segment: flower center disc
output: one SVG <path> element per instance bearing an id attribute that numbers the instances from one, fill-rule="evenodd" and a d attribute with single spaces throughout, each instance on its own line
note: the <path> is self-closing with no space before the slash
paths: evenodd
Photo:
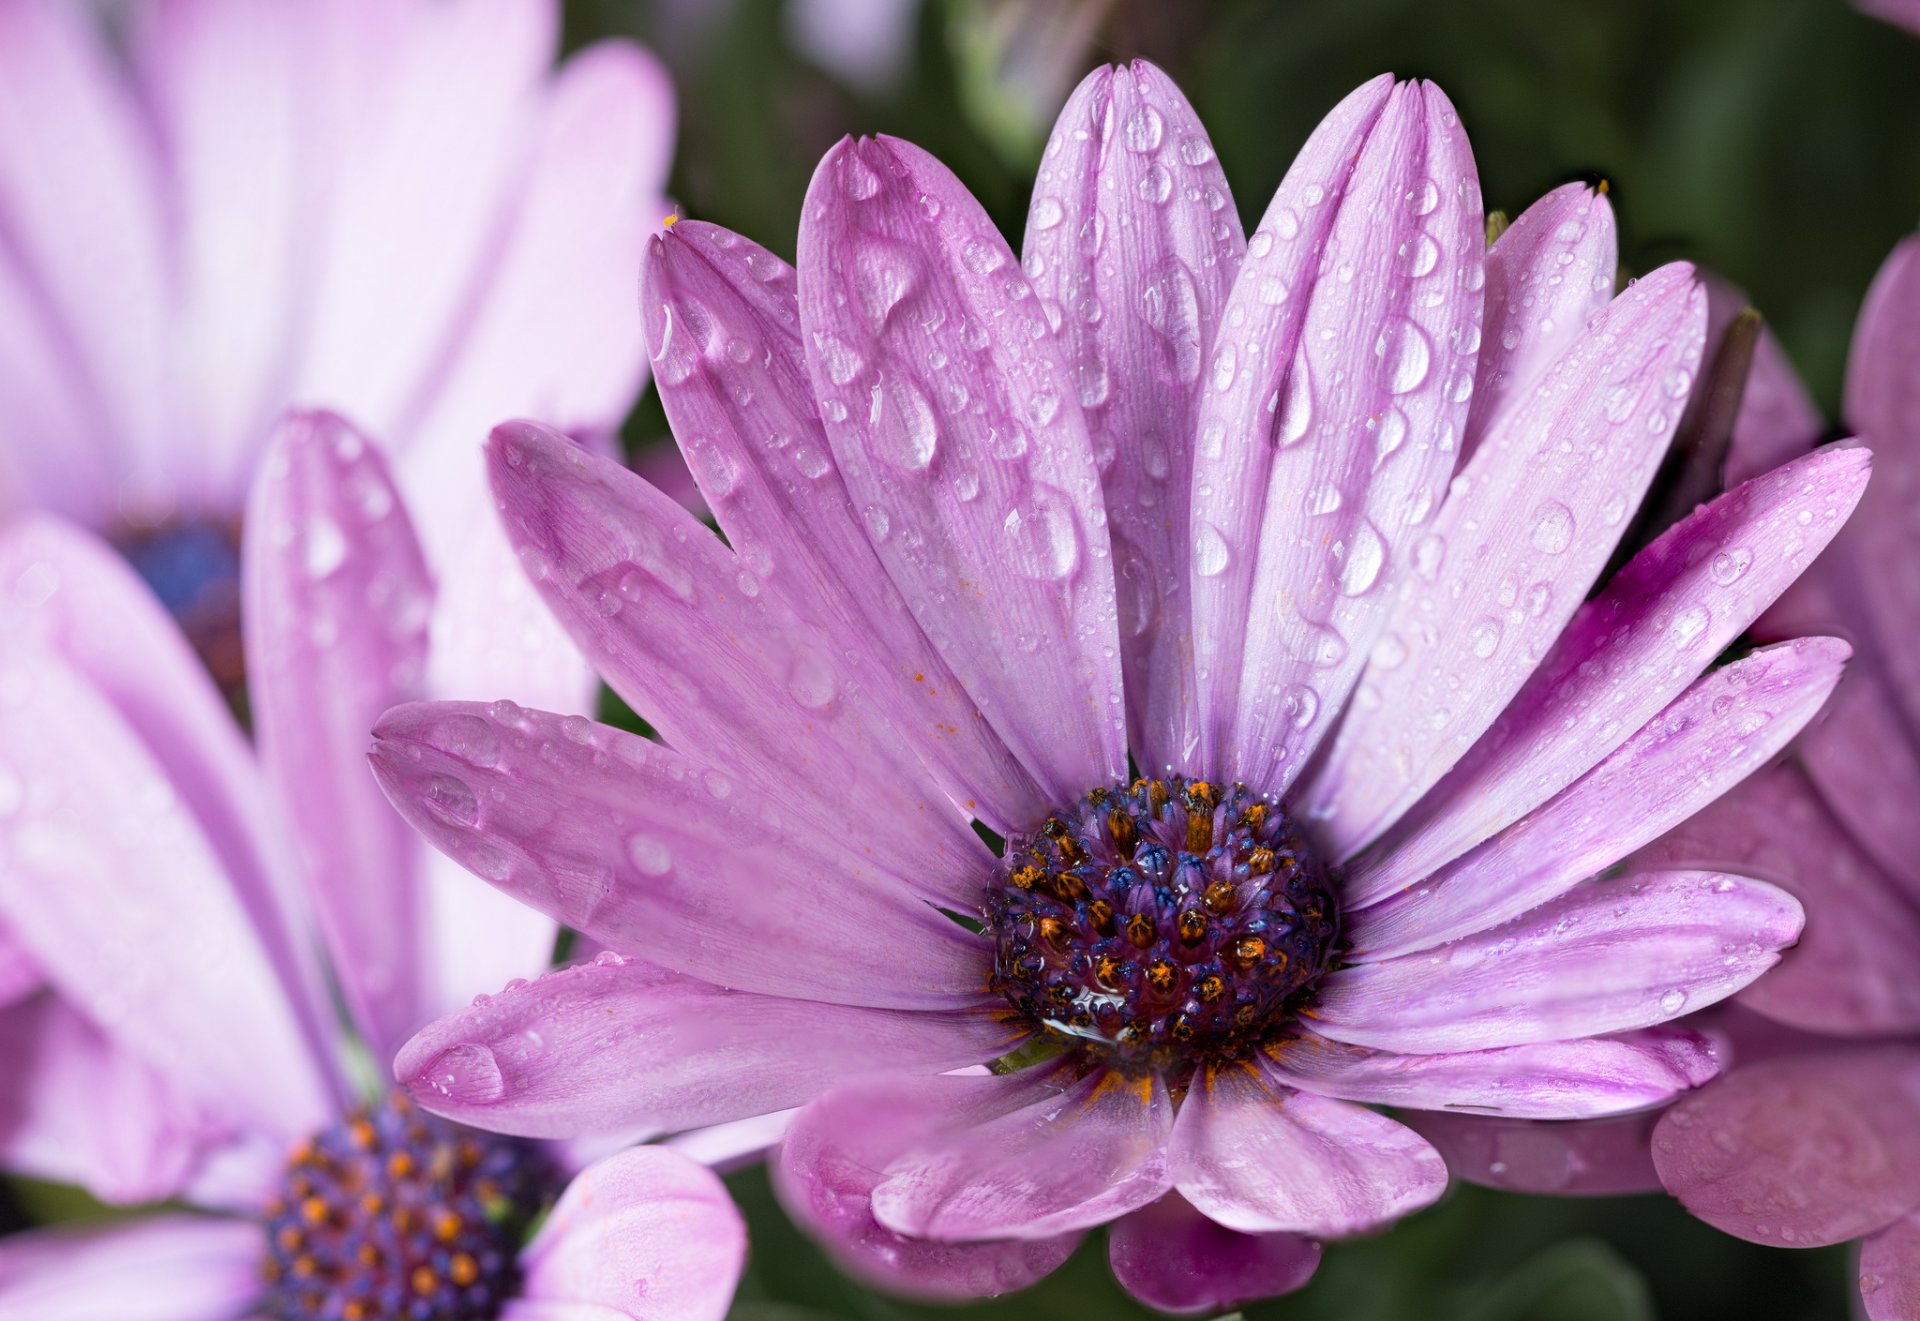
<path id="1" fill-rule="evenodd" d="M 994 985 L 1016 1009 L 1045 1029 L 1098 1049 L 1123 1065 L 1169 1074 L 1181 1081 L 1201 1059 L 1235 1056 L 1271 1037 L 1305 999 L 1330 961 L 1339 926 L 1326 872 L 1283 810 L 1236 784 L 1222 794 L 1210 783 L 1175 777 L 1094 790 L 1029 836 L 1012 838 L 984 908 L 995 943 Z"/>
<path id="2" fill-rule="evenodd" d="M 491 1321 L 517 1286 L 517 1251 L 531 1221 L 557 1191 L 557 1174 L 530 1144 L 462 1128 L 418 1110 L 408 1098 L 398 1094 L 299 1145 L 288 1161 L 284 1193 L 266 1207 L 265 1295 L 257 1312 L 280 1321 Z"/>
<path id="3" fill-rule="evenodd" d="M 193 518 L 125 528 L 113 538 L 113 543 L 174 618 L 224 694 L 230 697 L 244 689 L 245 659 L 241 628 L 240 545 L 237 523 L 208 518 Z"/>

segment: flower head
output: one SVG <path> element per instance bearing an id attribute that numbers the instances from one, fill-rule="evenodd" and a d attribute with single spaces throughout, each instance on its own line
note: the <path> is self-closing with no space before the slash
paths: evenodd
<path id="1" fill-rule="evenodd" d="M 785 1203 L 857 1273 L 912 1293 L 967 1297 L 1031 1283 L 1101 1223 L 1127 1287 L 1162 1308 L 1194 1311 L 1299 1285 L 1326 1238 L 1374 1228 L 1434 1200 L 1447 1174 L 1431 1145 L 1369 1104 L 1557 1117 L 1615 1114 L 1663 1102 L 1714 1073 L 1711 1044 L 1664 1022 L 1750 983 L 1799 933 L 1799 906 L 1773 886 L 1711 871 L 1609 869 L 1769 760 L 1826 698 L 1847 650 L 1828 638 L 1788 643 L 1707 668 L 1839 528 L 1867 476 L 1860 450 L 1815 455 L 1696 511 L 1587 599 L 1663 456 L 1700 360 L 1706 301 L 1685 267 L 1662 268 L 1615 296 L 1607 204 L 1578 186 L 1549 194 L 1487 250 L 1474 166 L 1455 112 L 1435 87 L 1381 78 L 1350 95 L 1313 135 L 1246 244 L 1211 145 L 1183 98 L 1154 68 L 1095 72 L 1063 111 L 1037 182 L 1022 261 L 938 161 L 897 140 L 843 141 L 820 164 L 803 213 L 798 274 L 738 235 L 684 220 L 649 251 L 643 302 L 661 395 L 726 542 L 632 476 L 531 423 L 500 428 L 489 451 L 497 498 L 538 588 L 608 680 L 665 741 L 501 705 L 411 705 L 384 717 L 374 767 L 401 812 L 467 867 L 618 952 L 442 1020 L 401 1051 L 396 1073 L 430 1109 L 506 1132 L 554 1135 L 641 1122 L 672 1128 L 801 1105 L 775 1170 Z"/>
<path id="2" fill-rule="evenodd" d="M 642 1148 L 607 1158 L 566 1184 L 561 1154 L 426 1116 L 405 1096 L 355 1104 L 346 1066 L 348 1045 L 311 952 L 324 942 L 358 1042 L 383 1057 L 397 1035 L 465 998 L 459 987 L 547 967 L 554 928 L 521 908 L 453 896 L 364 775 L 362 730 L 424 675 L 432 591 L 406 510 L 377 450 L 334 415 L 298 413 L 283 421 L 252 496 L 242 548 L 251 693 L 262 754 L 249 750 L 186 640 L 117 555 L 87 533 L 42 514 L 0 533 L 0 916 L 16 970 L 0 1003 L 0 1162 L 22 1173 L 79 1183 L 109 1202 L 181 1201 L 217 1215 L 157 1214 L 93 1232 L 49 1231 L 0 1240 L 0 1315 L 133 1315 L 160 1289 L 183 1315 L 307 1321 L 494 1318 L 516 1298 L 595 1305 L 609 1316 L 722 1314 L 744 1249 L 739 1219 L 713 1174 L 672 1152 Z M 523 1247 L 525 1229 L 559 1195 L 542 1230 Z"/>

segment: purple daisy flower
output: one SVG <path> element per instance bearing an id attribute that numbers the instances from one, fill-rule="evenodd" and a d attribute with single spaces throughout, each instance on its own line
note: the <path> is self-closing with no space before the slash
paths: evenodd
<path id="1" fill-rule="evenodd" d="M 1756 637 L 1776 637 L 1815 625 L 1851 636 L 1859 659 L 1821 721 L 1797 740 L 1793 761 L 1756 779 L 1655 846 L 1662 865 L 1708 858 L 1777 880 L 1809 905 L 1806 938 L 1774 975 L 1743 993 L 1740 1001 L 1774 1026 L 1748 1024 L 1739 1041 L 1739 1069 L 1663 1116 L 1653 1135 L 1652 1157 L 1661 1179 L 1698 1216 L 1739 1237 L 1773 1245 L 1814 1246 L 1862 1239 L 1858 1287 L 1872 1321 L 1911 1321 L 1920 1316 L 1920 819 L 1920 669 L 1904 639 L 1920 601 L 1920 397 L 1911 370 L 1920 346 L 1920 237 L 1896 247 L 1868 295 L 1856 331 L 1846 386 L 1845 421 L 1875 447 L 1880 471 L 1858 515 L 1827 559 L 1755 626 Z M 1789 376 L 1781 396 L 1802 401 L 1755 440 L 1774 453 L 1804 450 L 1819 433 L 1819 418 Z"/>
<path id="2" fill-rule="evenodd" d="M 803 208 L 799 273 L 728 231 L 683 221 L 651 248 L 642 297 L 658 387 L 725 542 L 637 478 L 530 422 L 499 428 L 490 451 L 495 490 L 524 564 L 580 646 L 664 742 L 499 703 L 405 706 L 379 725 L 374 768 L 407 819 L 474 872 L 617 951 L 606 963 L 554 973 L 431 1026 L 400 1052 L 396 1075 L 438 1113 L 525 1136 L 703 1124 L 800 1105 L 775 1173 L 790 1210 L 861 1277 L 921 1296 L 968 1297 L 1030 1284 L 1101 1223 L 1121 1282 L 1158 1308 L 1201 1311 L 1301 1284 L 1326 1239 L 1378 1227 L 1439 1197 L 1448 1173 L 1431 1145 L 1370 1105 L 1551 1117 L 1611 1115 L 1663 1103 L 1716 1070 L 1707 1038 L 1661 1025 L 1750 983 L 1799 933 L 1799 905 L 1772 885 L 1702 870 L 1609 870 L 1772 758 L 1827 697 L 1847 652 L 1831 638 L 1790 642 L 1708 668 L 1838 530 L 1867 478 L 1863 451 L 1815 454 L 1694 512 L 1586 600 L 1665 453 L 1702 352 L 1706 299 L 1685 266 L 1656 271 L 1613 298 L 1613 225 L 1604 199 L 1572 186 L 1543 198 L 1488 249 L 1472 160 L 1456 114 L 1437 88 L 1383 77 L 1357 90 L 1315 131 L 1247 243 L 1212 148 L 1186 101 L 1154 68 L 1096 71 L 1062 112 L 1036 186 L 1022 261 L 938 161 L 897 140 L 844 141 L 823 160 Z"/>
<path id="3" fill-rule="evenodd" d="M 1920 33 L 1920 0 L 1856 0 L 1856 4 L 1862 11 Z"/>
<path id="4" fill-rule="evenodd" d="M 243 554 L 257 762 L 187 641 L 121 558 L 88 533 L 44 514 L 19 519 L 0 540 L 0 911 L 32 976 L 15 976 L 0 1003 L 0 1165 L 83 1186 L 109 1202 L 181 1201 L 213 1215 L 167 1212 L 88 1232 L 43 1231 L 0 1240 L 0 1318 L 162 1320 L 255 1316 L 294 1320 L 722 1316 L 740 1268 L 744 1229 L 717 1178 L 679 1153 L 647 1148 L 608 1157 L 566 1184 L 558 1152 L 429 1117 L 403 1096 L 355 1107 L 343 1067 L 346 1044 L 312 954 L 322 934 L 355 1032 L 382 1058 L 391 1036 L 463 1000 L 459 982 L 546 967 L 553 927 L 521 909 L 518 936 L 437 884 L 418 841 L 383 803 L 360 758 L 367 726 L 425 673 L 433 586 L 398 491 L 374 447 L 333 415 L 304 414 L 283 422 L 249 504 Z M 556 1193 L 559 1203 L 530 1244 L 519 1240 Z"/>
<path id="5" fill-rule="evenodd" d="M 129 4 L 111 36 L 93 7 L 56 0 L 0 0 L 0 438 L 0 510 L 45 509 L 87 526 L 115 545 L 160 595 L 230 692 L 244 690 L 237 576 L 242 505 L 271 427 L 287 407 L 325 404 L 388 443 L 442 590 L 435 625 L 433 692 L 503 692 L 569 709 L 589 701 L 586 669 L 531 596 L 491 518 L 473 448 L 496 421 L 532 409 L 576 434 L 605 434 L 621 422 L 645 374 L 631 302 L 639 241 L 658 220 L 673 134 L 674 104 L 665 72 L 636 44 L 608 41 L 553 67 L 560 18 L 555 0 L 292 0 L 264 5 L 198 0 Z"/>

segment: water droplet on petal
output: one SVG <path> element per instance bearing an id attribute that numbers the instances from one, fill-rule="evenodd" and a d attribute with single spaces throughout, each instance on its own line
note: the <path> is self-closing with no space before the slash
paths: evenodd
<path id="1" fill-rule="evenodd" d="M 1161 147 L 1164 135 L 1164 119 L 1151 105 L 1141 105 L 1128 118 L 1124 128 L 1124 143 L 1130 151 L 1143 154 L 1155 152 Z"/>
<path id="2" fill-rule="evenodd" d="M 1030 223 L 1032 228 L 1038 231 L 1050 230 L 1060 224 L 1064 217 L 1064 208 L 1058 199 L 1053 197 L 1042 197 L 1036 201 L 1031 214 Z"/>
<path id="3" fill-rule="evenodd" d="M 1405 394 L 1419 387 L 1427 378 L 1431 361 L 1431 344 L 1425 332 L 1411 321 L 1402 319 L 1387 327 L 1376 346 L 1376 352 L 1380 359 L 1384 382 L 1389 392 L 1396 395 Z"/>
<path id="4" fill-rule="evenodd" d="M 486 1104 L 500 1100 L 506 1094 L 506 1086 L 498 1060 L 488 1046 L 478 1043 L 464 1043 L 444 1051 L 420 1072 L 417 1078 L 445 1098 L 461 1103 Z"/>
<path id="5" fill-rule="evenodd" d="M 873 385 L 869 413 L 868 443 L 876 456 L 893 466 L 908 471 L 918 471 L 927 468 L 933 457 L 937 442 L 937 427 L 930 403 L 918 387 L 907 377 L 889 374 Z"/>
<path id="6" fill-rule="evenodd" d="M 1022 577 L 1043 581 L 1057 581 L 1072 573 L 1078 562 L 1080 540 L 1072 500 L 1061 490 L 1036 482 L 1021 500 L 1008 509 L 1003 521 L 1009 564 Z"/>
<path id="7" fill-rule="evenodd" d="M 1230 551 L 1224 536 L 1219 529 L 1210 523 L 1201 522 L 1196 525 L 1193 550 L 1194 570 L 1199 576 L 1208 577 L 1216 576 L 1225 571 L 1230 558 Z"/>
<path id="8" fill-rule="evenodd" d="M 1370 590 L 1379 579 L 1386 557 L 1386 547 L 1383 539 L 1370 522 L 1363 518 L 1357 522 L 1344 542 L 1335 542 L 1333 553 L 1337 566 L 1338 589 L 1346 596 L 1360 596 Z"/>
<path id="9" fill-rule="evenodd" d="M 1556 500 L 1541 502 L 1534 510 L 1531 543 L 1535 549 L 1543 553 L 1556 555 L 1564 552 L 1571 543 L 1575 529 L 1574 515 L 1568 506 Z"/>

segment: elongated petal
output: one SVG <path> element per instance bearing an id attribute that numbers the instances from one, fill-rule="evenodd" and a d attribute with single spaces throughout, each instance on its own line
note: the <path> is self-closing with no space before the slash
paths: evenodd
<path id="1" fill-rule="evenodd" d="M 784 996 L 911 1009 L 973 1004 L 985 994 L 990 958 L 981 940 L 921 901 L 903 881 L 829 840 L 770 815 L 711 766 L 640 738 L 578 718 L 471 704 L 444 703 L 398 708 L 378 725 L 373 769 L 392 802 L 428 839 L 482 878 L 607 946 L 721 985 Z"/>
<path id="2" fill-rule="evenodd" d="M 403 1047 L 394 1063 L 395 1074 L 426 1106 L 463 1122 L 528 1136 L 559 1137 L 631 1129 L 671 1132 L 764 1114 L 802 1103 L 842 1079 L 885 1069 L 936 1072 L 983 1062 L 1005 1051 L 1018 1034 L 983 1013 L 912 1013 L 854 1008 L 731 991 L 607 955 L 597 963 L 561 970 L 477 1001 L 473 1006 L 430 1025 Z"/>
<path id="3" fill-rule="evenodd" d="M 1153 64 L 1138 61 L 1089 73 L 1060 112 L 1040 168 L 1028 217 L 1022 263 L 1065 347 L 1105 491 L 1119 611 L 1121 652 L 1133 750 L 1143 765 L 1158 768 L 1182 760 L 1197 715 L 1189 621 L 1189 494 L 1201 377 L 1245 244 L 1225 176 L 1204 129 L 1179 89 Z"/>
<path id="4" fill-rule="evenodd" d="M 308 925 L 309 918 L 293 851 L 284 840 L 258 762 L 203 666 L 164 609 L 119 555 L 101 541 L 57 519 L 28 514 L 13 521 L 0 538 L 0 639 L 37 644 L 62 659 L 75 677 L 106 701 L 157 771 L 155 782 L 180 801 L 167 807 L 191 817 L 291 995 L 316 1055 L 331 1049 L 333 1030 Z M 0 773 L 0 801 L 10 796 L 6 775 Z"/>
<path id="5" fill-rule="evenodd" d="M 167 218 L 156 146 L 128 80 L 122 75 L 93 12 L 49 0 L 21 0 L 0 7 L 0 209 L 7 217 L 7 264 L 43 311 L 42 328 L 69 344 L 75 384 L 102 418 L 96 437 L 113 439 L 116 495 L 129 507 L 166 503 L 166 467 L 182 447 L 163 444 L 169 438 Z M 41 442 L 57 449 L 59 436 Z"/>
<path id="6" fill-rule="evenodd" d="M 979 843 L 863 697 L 861 671 L 823 635 L 763 593 L 735 554 L 685 510 L 617 464 L 591 455 L 546 427 L 516 422 L 496 431 L 489 453 L 493 480 L 510 534 L 542 595 L 615 690 L 671 743 L 747 775 L 769 796 L 932 885 L 962 877 L 973 880 Z"/>
<path id="7" fill-rule="evenodd" d="M 980 206 L 942 164 L 909 143 L 885 138 L 840 143 L 824 158 L 809 189 L 800 237 L 801 315 L 810 371 L 836 459 L 882 562 L 937 649 L 1006 744 L 1056 803 L 1126 774 L 1126 747 L 1112 563 L 1100 485 L 1073 377 L 1030 286 Z"/>
<path id="8" fill-rule="evenodd" d="M 345 1001 L 376 1057 L 385 1057 L 421 1017 L 414 956 L 418 941 L 417 838 L 386 802 L 364 765 L 366 734 L 383 710 L 420 695 L 433 590 L 417 542 L 379 452 L 338 416 L 290 413 L 276 432 L 248 507 L 244 579 L 249 694 L 263 763 L 294 836 Z"/>
<path id="9" fill-rule="evenodd" d="M 1761 882 L 1704 872 L 1664 872 L 1586 883 L 1512 922 L 1425 952 L 1342 969 L 1327 977 L 1313 1007 L 1315 1029 L 1338 1041 L 1415 1054 L 1438 1054 L 1570 1039 L 1656 1025 L 1715 1002 L 1748 984 L 1778 960 L 1778 951 L 1796 940 L 1802 923 L 1801 908 L 1788 894 Z"/>
<path id="10" fill-rule="evenodd" d="M 1195 649 L 1206 730 L 1193 763 L 1278 792 L 1286 786 L 1340 710 L 1372 645 L 1415 536 L 1437 509 L 1462 439 L 1480 336 L 1484 241 L 1477 176 L 1458 117 L 1436 87 L 1375 81 L 1338 107 L 1304 148 L 1254 235 L 1230 297 L 1200 411 L 1193 511 Z"/>
<path id="11" fill-rule="evenodd" d="M 1174 1107 L 1158 1075 L 1133 1079 L 1101 1071 L 1067 1085 L 1010 1078 L 1003 1088 L 1024 1093 L 1010 1110 L 973 1119 L 892 1159 L 871 1195 L 874 1215 L 881 1225 L 900 1234 L 951 1242 L 1008 1237 L 1040 1241 L 1109 1221 L 1156 1200 L 1170 1185 L 1165 1148 L 1174 1123 Z M 923 1083 L 923 1094 L 931 1096 L 950 1087 L 944 1079 Z"/>
<path id="12" fill-rule="evenodd" d="M 1826 430 L 1824 420 L 1773 333 L 1764 327 L 1755 347 L 1726 459 L 1725 483 L 1728 487 L 1743 483 L 1771 469 L 1803 456 Z"/>
<path id="13" fill-rule="evenodd" d="M 1772 646 L 1708 674 L 1586 776 L 1542 807 L 1431 878 L 1352 915 L 1348 938 L 1365 959 L 1378 959 L 1425 949 L 1521 915 L 1624 857 L 1706 806 L 1777 755 L 1820 708 L 1838 681 L 1849 648 L 1835 639 L 1806 639 Z"/>
<path id="14" fill-rule="evenodd" d="M 1881 1228 L 1920 1204 L 1920 1052 L 1907 1045 L 1795 1056 L 1744 1067 L 1668 1111 L 1654 1132 L 1653 1157 L 1664 1184 L 1697 1216 L 1727 1232 L 1755 1242 L 1800 1247 L 1839 1243 Z"/>
<path id="15" fill-rule="evenodd" d="M 1783 765 L 1759 774 L 1635 856 L 1638 868 L 1711 867 L 1774 882 L 1803 902 L 1808 922 L 1799 944 L 1784 953 L 1779 967 L 1738 994 L 1740 1003 L 1775 1020 L 1814 1032 L 1851 1035 L 1920 1031 L 1920 919 L 1892 881 L 1857 846 L 1795 765 Z"/>
<path id="16" fill-rule="evenodd" d="M 33 647 L 0 648 L 0 745 L 23 771 L 24 794 L 5 826 L 5 850 L 0 852 L 0 908 L 60 992 L 113 1039 L 221 1117 L 289 1137 L 317 1125 L 330 1110 L 327 1081 L 266 951 L 217 855 L 159 767 L 114 710 L 68 668 Z"/>
<path id="17" fill-rule="evenodd" d="M 1278 1085 L 1254 1067 L 1231 1066 L 1199 1077 L 1181 1105 L 1170 1153 L 1177 1191 L 1216 1224 L 1244 1233 L 1288 1232 L 1324 1237 L 1355 1233 L 1383 1225 L 1435 1201 L 1446 1188 L 1446 1170 L 1438 1154 L 1415 1133 L 1392 1120 L 1358 1106 Z"/>
<path id="18" fill-rule="evenodd" d="M 260 1227 L 246 1221 L 167 1214 L 89 1230 L 46 1230 L 0 1239 L 0 1321 L 218 1321 L 245 1316 L 260 1289 L 259 1266 L 266 1248 Z"/>
<path id="19" fill-rule="evenodd" d="M 1583 1119 L 1634 1110 L 1661 1103 L 1712 1078 L 1720 1069 L 1718 1047 L 1709 1037 L 1681 1028 L 1660 1028 L 1616 1037 L 1580 1039 L 1457 1054 L 1407 1055 L 1349 1047 L 1311 1033 L 1272 1049 L 1269 1056 L 1277 1077 L 1296 1087 L 1324 1095 L 1370 1104 L 1539 1119 Z"/>
<path id="20" fill-rule="evenodd" d="M 1526 389 L 1580 338 L 1590 317 L 1604 309 L 1613 295 L 1618 260 L 1616 223 L 1605 195 L 1576 182 L 1553 190 L 1522 212 L 1489 248 L 1485 260 L 1484 338 L 1461 459 L 1464 465 L 1490 430 L 1524 402 Z"/>
<path id="21" fill-rule="evenodd" d="M 521 1253 L 522 1296 L 535 1300 L 602 1305 L 632 1318 L 672 1317 L 695 1321 L 719 1321 L 726 1313 L 745 1260 L 746 1226 L 719 1179 L 711 1171 L 684 1156 L 655 1146 L 626 1151 L 589 1166 L 573 1179 L 536 1236 Z"/>
<path id="22" fill-rule="evenodd" d="M 0 510 L 9 514 L 21 508 L 41 509 L 84 523 L 100 522 L 109 513 L 118 462 L 112 450 L 111 422 L 93 396 L 85 364 L 72 344 L 66 343 L 22 271 L 8 260 L 0 257 L 0 425 L 7 436 L 57 438 L 59 442 L 0 446 Z"/>
<path id="23" fill-rule="evenodd" d="M 1403 1112 L 1402 1119 L 1439 1149 L 1454 1177 L 1483 1186 L 1518 1192 L 1559 1196 L 1610 1196 L 1661 1191 L 1661 1185 L 1650 1154 L 1651 1135 L 1661 1112 L 1648 1111 L 1605 1119 L 1553 1122 L 1419 1110 Z"/>
<path id="24" fill-rule="evenodd" d="M 1303 1286 L 1318 1268 L 1321 1246 L 1312 1239 L 1290 1234 L 1242 1234 L 1215 1224 L 1174 1192 L 1157 1201 L 1114 1222 L 1108 1233 L 1109 1260 L 1116 1279 L 1137 1299 L 1160 1312 L 1176 1315 L 1214 1315 L 1234 1310 L 1239 1304 L 1289 1293 Z"/>
<path id="25" fill-rule="evenodd" d="M 28 951 L 5 925 L 4 921 L 0 921 L 0 1011 L 25 998 L 44 985 L 44 976 Z"/>
<path id="26" fill-rule="evenodd" d="M 790 1128 L 771 1173 L 783 1206 L 801 1227 L 818 1239 L 841 1267 L 859 1279 L 894 1292 L 935 1301 L 973 1300 L 1023 1288 L 1051 1273 L 1070 1255 L 1082 1236 L 1075 1231 L 1050 1238 L 951 1243 L 898 1234 L 875 1219 L 871 1196 L 894 1160 L 931 1140 L 938 1140 L 977 1111 L 1000 1113 L 997 1103 L 1015 1104 L 1029 1091 L 1013 1080 L 966 1077 L 923 1081 L 903 1078 L 856 1082 L 828 1093 L 803 1109 Z"/>
<path id="27" fill-rule="evenodd" d="M 1865 1239 L 1860 1256 L 1858 1286 L 1868 1321 L 1910 1321 L 1920 1314 L 1920 1211 L 1912 1212 Z M 1910 21 L 1920 31 L 1920 7 L 1915 8 Z"/>
<path id="28" fill-rule="evenodd" d="M 1856 843 L 1913 899 L 1920 899 L 1920 821 L 1911 806 L 1920 799 L 1920 739 L 1910 735 L 1887 660 L 1891 648 L 1870 636 L 1863 640 L 1858 663 L 1796 750 L 1820 796 Z M 1836 549 L 1836 562 L 1815 567 L 1824 584 L 1864 576 L 1851 559 L 1840 559 Z"/>
<path id="29" fill-rule="evenodd" d="M 1867 480 L 1867 455 L 1856 449 L 1829 449 L 1755 479 L 1689 515 L 1635 557 L 1573 619 L 1553 651 L 1510 704 L 1504 718 L 1431 793 L 1405 827 L 1354 865 L 1350 903 L 1369 903 L 1414 883 L 1545 802 L 1606 758 L 1674 698 L 1802 572 L 1845 521 Z"/>
<path id="30" fill-rule="evenodd" d="M 643 307 L 660 395 L 710 508 L 749 572 L 836 639 L 840 650 L 863 657 L 864 692 L 963 810 L 1003 832 L 1044 812 L 1049 804 L 985 720 L 934 648 L 882 566 L 835 464 L 817 410 L 802 348 L 793 271 L 765 249 L 716 226 L 684 220 L 652 243 L 643 278 Z"/>
<path id="31" fill-rule="evenodd" d="M 1600 574 L 1665 454 L 1704 344 L 1705 297 L 1683 264 L 1656 271 L 1610 305 L 1575 344 L 1491 425 L 1416 553 L 1389 620 L 1312 795 L 1332 850 L 1344 858 L 1375 837 L 1436 783 L 1493 723 L 1551 646 Z"/>

